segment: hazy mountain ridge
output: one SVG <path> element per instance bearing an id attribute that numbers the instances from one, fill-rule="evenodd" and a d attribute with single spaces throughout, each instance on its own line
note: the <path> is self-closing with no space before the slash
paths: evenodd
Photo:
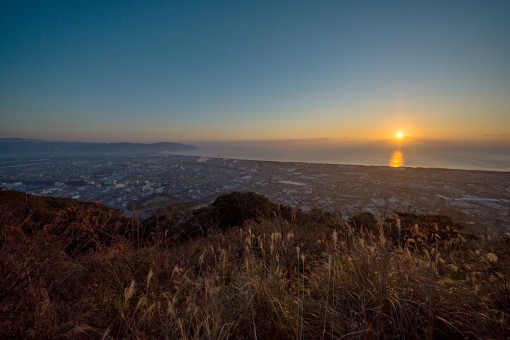
<path id="1" fill-rule="evenodd" d="M 82 154 L 98 154 L 141 153 L 149 153 L 196 150 L 196 146 L 186 144 L 170 142 L 150 143 L 129 143 L 125 142 L 115 143 L 100 143 L 78 142 L 43 141 L 34 139 L 12 138 L 0 138 L 0 157 L 4 156 L 8 157 L 17 156 L 40 155 Z"/>

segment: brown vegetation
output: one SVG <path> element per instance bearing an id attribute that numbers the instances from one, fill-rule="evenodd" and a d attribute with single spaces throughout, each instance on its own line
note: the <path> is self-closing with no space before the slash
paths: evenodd
<path id="1" fill-rule="evenodd" d="M 4 338 L 22 337 L 37 338 L 326 338 L 502 338 L 510 334 L 510 251 L 510 235 L 468 237 L 447 217 L 395 214 L 380 222 L 365 215 L 354 217 L 346 224 L 334 214 L 317 210 L 305 213 L 277 205 L 253 193 L 235 193 L 219 197 L 210 207 L 191 212 L 178 205 L 158 212 L 144 222 L 122 217 L 119 212 L 98 205 L 46 198 L 38 198 L 10 192 L 0 192 L 0 334 Z"/>

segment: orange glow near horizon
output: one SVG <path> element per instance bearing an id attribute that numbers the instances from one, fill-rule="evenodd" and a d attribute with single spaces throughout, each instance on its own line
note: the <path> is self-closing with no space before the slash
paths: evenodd
<path id="1" fill-rule="evenodd" d="M 404 160 L 403 155 L 401 151 L 395 151 L 392 155 L 392 157 L 390 161 L 390 166 L 394 168 L 402 167 L 404 164 Z"/>

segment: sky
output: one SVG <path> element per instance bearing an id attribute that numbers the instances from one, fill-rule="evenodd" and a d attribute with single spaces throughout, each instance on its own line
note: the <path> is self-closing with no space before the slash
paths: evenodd
<path id="1" fill-rule="evenodd" d="M 324 138 L 357 140 L 390 138 L 399 131 L 414 138 L 445 139 L 510 139 L 510 1 L 411 1 L 85 1 L 2 1 L 0 5 L 0 137 L 19 137 L 52 140 L 107 141 L 180 141 L 310 139 Z"/>

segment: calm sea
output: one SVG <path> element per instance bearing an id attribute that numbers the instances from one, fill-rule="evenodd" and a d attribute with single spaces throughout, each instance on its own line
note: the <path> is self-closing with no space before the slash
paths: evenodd
<path id="1" fill-rule="evenodd" d="M 510 146 L 503 142 L 486 141 L 480 142 L 424 141 L 406 141 L 399 143 L 392 141 L 371 141 L 367 142 L 326 140 L 288 140 L 286 141 L 194 142 L 198 149 L 191 152 L 183 152 L 182 154 L 199 156 L 272 161 L 367 165 L 462 169 L 471 170 L 510 171 Z"/>

